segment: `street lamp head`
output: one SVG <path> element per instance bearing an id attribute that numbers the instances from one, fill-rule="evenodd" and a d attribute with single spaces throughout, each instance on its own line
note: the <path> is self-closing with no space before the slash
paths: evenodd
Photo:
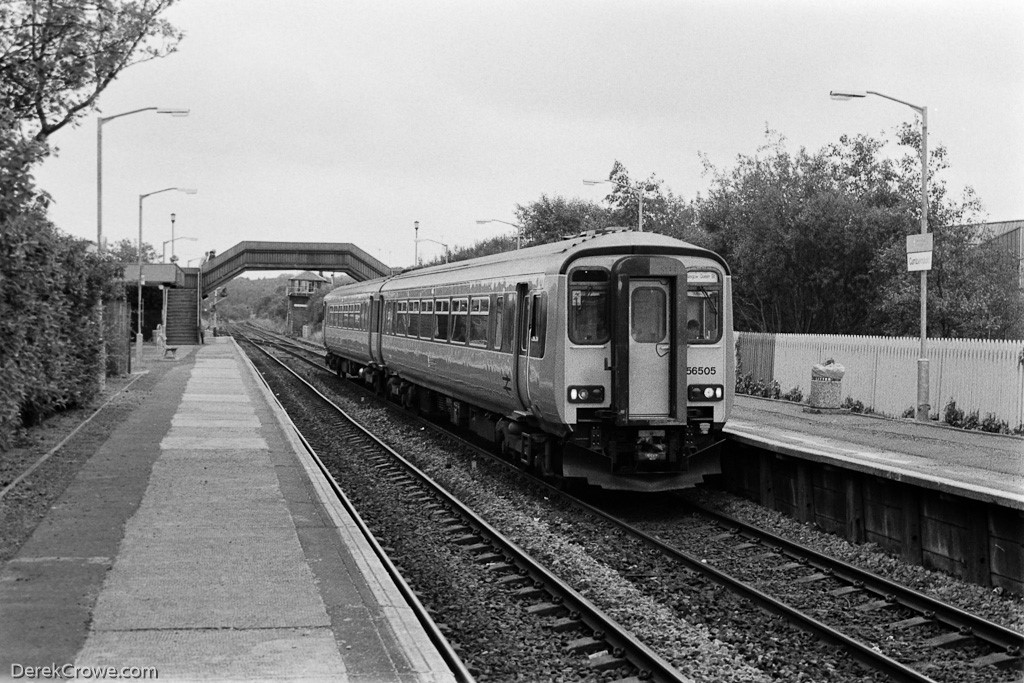
<path id="1" fill-rule="evenodd" d="M 158 107 L 155 111 L 159 114 L 169 114 L 176 117 L 185 117 L 189 115 L 190 110 L 187 108 L 174 108 Z"/>
<path id="2" fill-rule="evenodd" d="M 835 100 L 840 101 L 844 101 L 856 98 L 862 98 L 866 97 L 868 93 L 865 91 L 841 90 L 830 91 L 830 97 Z"/>
<path id="3" fill-rule="evenodd" d="M 184 188 L 180 190 L 189 195 L 193 195 L 197 194 L 198 190 L 193 188 Z"/>
<path id="4" fill-rule="evenodd" d="M 172 212 L 170 215 L 171 221 L 174 222 L 176 218 L 176 214 Z"/>
<path id="5" fill-rule="evenodd" d="M 586 185 L 594 185 L 613 182 L 610 180 L 595 180 L 583 179 L 582 182 Z"/>

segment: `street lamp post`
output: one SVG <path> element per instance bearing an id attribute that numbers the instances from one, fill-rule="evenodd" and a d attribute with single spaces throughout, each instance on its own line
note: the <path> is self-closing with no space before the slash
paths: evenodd
<path id="1" fill-rule="evenodd" d="M 118 118 L 146 111 L 155 111 L 161 114 L 168 114 L 178 117 L 187 116 L 190 109 L 158 107 L 146 107 L 105 117 L 97 117 L 97 253 L 102 256 L 104 250 L 102 212 L 102 156 L 103 124 Z M 100 339 L 99 378 L 99 386 L 101 392 L 105 389 L 106 381 L 106 345 L 103 322 L 102 294 L 97 302 L 97 315 Z"/>
<path id="2" fill-rule="evenodd" d="M 927 357 L 927 270 L 920 270 L 920 347 L 917 368 L 917 404 L 915 416 L 918 421 L 929 421 L 930 406 L 929 395 L 929 361 Z M 920 114 L 922 123 L 922 137 L 920 154 L 922 167 L 921 180 L 920 235 L 928 234 L 928 192 L 927 139 L 928 127 L 926 106 L 918 106 L 897 98 L 875 91 L 867 91 L 830 91 L 830 96 L 837 100 L 846 100 L 874 95 L 908 106 Z"/>
<path id="3" fill-rule="evenodd" d="M 643 232 L 643 212 L 644 192 L 640 187 L 636 187 L 636 192 L 638 200 L 638 232 Z M 587 185 L 594 185 L 608 183 L 614 184 L 613 180 L 592 180 L 584 179 L 583 183 Z"/>
<path id="4" fill-rule="evenodd" d="M 518 251 L 521 247 L 521 243 L 523 226 L 519 224 L 513 223 L 499 219 L 480 219 L 476 220 L 476 224 L 485 224 L 493 222 L 501 223 L 517 228 L 517 244 L 516 248 Z"/>
<path id="5" fill-rule="evenodd" d="M 445 263 L 449 263 L 449 245 L 445 243 L 435 240 L 428 238 L 417 238 L 417 247 L 419 242 L 428 242 L 436 244 L 443 247 L 444 251 Z M 415 265 L 419 265 L 418 263 Z"/>
<path id="6" fill-rule="evenodd" d="M 171 243 L 172 249 L 172 254 L 170 262 L 173 263 L 177 262 L 177 258 L 174 256 L 173 251 L 174 250 L 173 243 L 180 240 L 197 241 L 197 238 L 182 236 L 163 241 L 162 262 L 166 262 L 166 255 L 167 245 Z"/>
<path id="7" fill-rule="evenodd" d="M 143 202 L 145 198 L 157 194 L 170 191 L 179 191 L 191 195 L 197 194 L 197 189 L 174 187 L 170 187 L 139 195 L 138 218 L 138 265 L 137 302 L 136 364 L 141 366 L 143 340 L 142 323 L 143 251 L 142 247 L 143 227 Z"/>

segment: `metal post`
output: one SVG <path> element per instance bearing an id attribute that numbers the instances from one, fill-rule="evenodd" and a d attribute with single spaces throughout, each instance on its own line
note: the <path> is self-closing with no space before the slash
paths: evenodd
<path id="1" fill-rule="evenodd" d="M 920 421 L 929 421 L 930 407 L 930 395 L 929 361 L 927 355 L 927 270 L 922 270 L 920 274 L 920 352 L 918 362 L 918 389 L 916 419 Z M 927 135 L 928 131 L 927 114 L 927 107 L 921 107 L 922 125 L 921 159 L 922 163 L 921 192 L 921 235 L 928 233 L 928 198 Z"/>
<path id="2" fill-rule="evenodd" d="M 930 400 L 929 361 L 927 357 L 927 270 L 920 270 L 920 329 L 919 336 L 920 342 L 919 357 L 917 363 L 917 403 L 914 417 L 919 421 L 927 421 L 930 417 Z M 911 107 L 921 115 L 922 123 L 921 160 L 922 167 L 921 178 L 921 235 L 928 233 L 928 179 L 927 134 L 928 130 L 927 107 L 915 105 L 909 102 L 875 91 L 853 91 L 841 90 L 829 92 L 833 99 L 843 100 L 866 97 L 869 93 Z"/>
<path id="3" fill-rule="evenodd" d="M 97 121 L 97 253 L 102 264 L 104 250 L 102 224 L 102 134 L 103 118 L 98 116 Z M 106 336 L 104 326 L 104 314 L 101 288 L 97 294 L 96 311 L 99 339 L 99 360 L 98 387 L 100 392 L 104 391 L 106 387 L 107 354 L 106 345 Z"/>
<path id="4" fill-rule="evenodd" d="M 418 239 L 419 222 L 414 220 L 414 229 L 415 233 L 414 242 L 414 266 L 419 266 L 418 251 L 418 247 L 419 237 Z"/>
<path id="5" fill-rule="evenodd" d="M 638 232 L 643 232 L 643 204 L 644 196 L 643 191 L 641 188 L 638 192 L 639 205 L 638 212 Z"/>
<path id="6" fill-rule="evenodd" d="M 138 251 L 137 255 L 138 263 L 137 325 L 136 344 L 136 360 L 137 364 L 141 369 L 143 344 L 142 321 L 143 310 L 142 312 L 143 298 L 142 294 L 143 278 L 142 230 L 143 220 L 143 200 L 146 195 L 139 195 L 138 218 Z"/>
<path id="7" fill-rule="evenodd" d="M 175 212 L 170 214 L 171 220 L 171 262 L 174 263 L 175 261 L 174 245 L 175 237 L 175 222 L 176 216 Z"/>

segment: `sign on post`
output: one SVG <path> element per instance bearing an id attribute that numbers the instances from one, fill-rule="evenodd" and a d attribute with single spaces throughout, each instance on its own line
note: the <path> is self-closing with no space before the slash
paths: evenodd
<path id="1" fill-rule="evenodd" d="M 932 265 L 933 233 L 925 233 L 923 234 L 916 234 L 907 236 L 906 241 L 907 263 L 908 271 L 930 271 Z"/>

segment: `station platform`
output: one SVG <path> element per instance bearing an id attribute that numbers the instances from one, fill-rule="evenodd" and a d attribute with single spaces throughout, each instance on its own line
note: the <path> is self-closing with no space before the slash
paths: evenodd
<path id="1" fill-rule="evenodd" d="M 1024 510 L 1024 438 L 949 427 L 936 422 L 923 423 L 908 419 L 896 419 L 846 412 L 807 412 L 802 404 L 737 394 L 725 432 L 731 440 L 798 458 L 829 464 L 1017 510 Z"/>
<path id="2" fill-rule="evenodd" d="M 311 475 L 316 467 L 291 430 L 285 415 L 231 338 L 210 338 L 204 346 L 178 348 L 176 359 L 166 359 L 151 347 L 136 371 L 145 375 L 140 405 L 84 465 L 78 476 L 0 575 L 0 677 L 40 678 L 40 667 L 156 670 L 159 680 L 212 680 L 455 681 L 455 677 L 350 515 Z"/>

